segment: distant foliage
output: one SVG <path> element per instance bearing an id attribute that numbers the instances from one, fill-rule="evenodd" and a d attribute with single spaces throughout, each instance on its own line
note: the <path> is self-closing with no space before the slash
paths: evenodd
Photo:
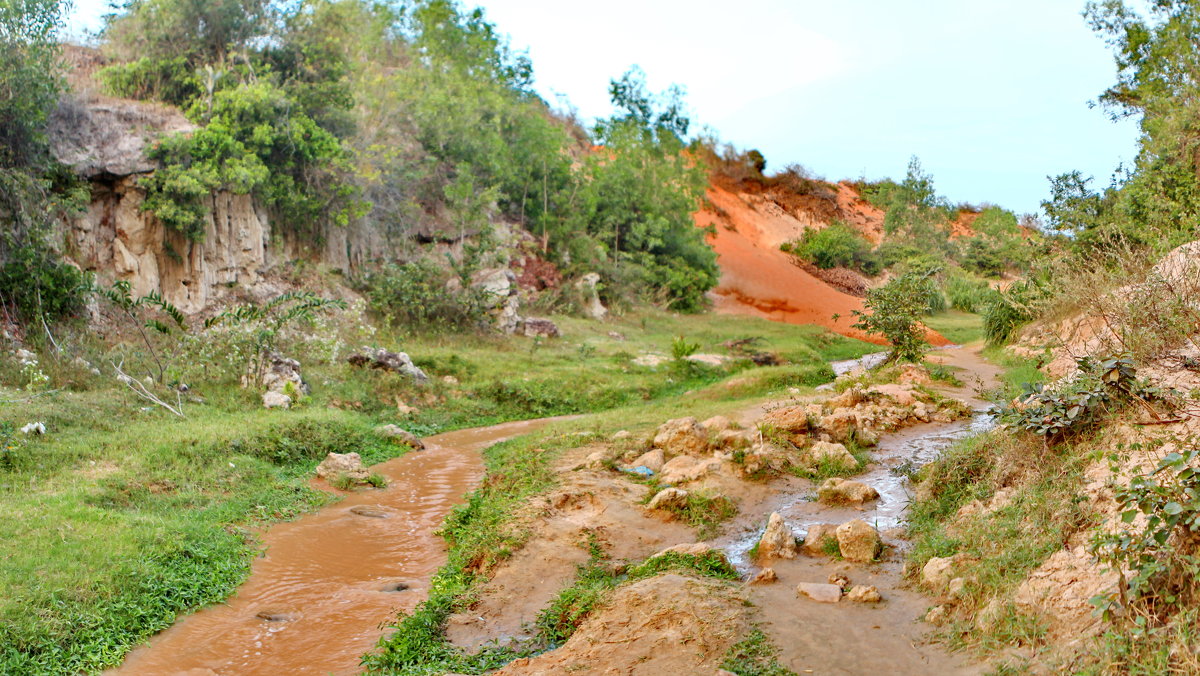
<path id="1" fill-rule="evenodd" d="M 985 306 L 984 314 L 984 329 L 988 344 L 999 345 L 1008 341 L 1020 327 L 1036 318 L 1040 313 L 1049 295 L 1049 289 L 1039 280 L 1030 279 L 1014 283 L 994 297 L 992 301 Z"/>
<path id="2" fill-rule="evenodd" d="M 390 322 L 413 330 L 448 329 L 477 330 L 487 324 L 489 309 L 496 301 L 487 292 L 470 286 L 469 274 L 465 281 L 451 270 L 427 259 L 404 264 L 384 266 L 366 275 L 361 281 L 371 306 Z"/>
<path id="3" fill-rule="evenodd" d="M 58 73 L 59 46 L 56 32 L 67 9 L 67 3 L 62 0 L 12 0 L 0 3 L 0 169 L 40 164 L 44 161 L 46 120 L 64 86 Z"/>
<path id="4" fill-rule="evenodd" d="M 837 267 L 851 268 L 872 276 L 880 272 L 880 262 L 871 245 L 863 236 L 843 221 L 835 221 L 825 228 L 805 230 L 800 239 L 783 245 L 783 250 L 810 262 L 822 269 Z"/>
<path id="5" fill-rule="evenodd" d="M 974 279 L 962 274 L 950 275 L 945 284 L 946 295 L 952 308 L 965 312 L 979 313 L 985 310 L 996 299 L 998 292 L 994 290 L 986 280 Z"/>

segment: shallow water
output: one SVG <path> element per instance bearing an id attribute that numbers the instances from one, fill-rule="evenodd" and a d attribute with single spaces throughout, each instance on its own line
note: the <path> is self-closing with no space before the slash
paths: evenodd
<path id="1" fill-rule="evenodd" d="M 855 519 L 861 519 L 883 532 L 901 525 L 911 497 L 909 474 L 932 461 L 959 439 L 987 431 L 994 426 L 994 419 L 985 411 L 976 411 L 971 419 L 948 423 L 922 424 L 884 437 L 879 446 L 871 451 L 871 462 L 867 471 L 850 478 L 874 487 L 880 494 L 879 499 L 860 509 L 849 506 L 831 506 L 816 501 L 816 483 L 808 490 L 782 495 L 774 508 L 801 540 L 811 525 L 826 523 L 836 524 Z M 753 568 L 748 553 L 762 536 L 764 527 L 742 534 L 723 546 L 735 567 L 744 572 Z"/>
<path id="2" fill-rule="evenodd" d="M 359 658 L 373 647 L 400 610 L 409 610 L 426 597 L 430 577 L 445 561 L 445 543 L 435 532 L 451 509 L 476 487 L 484 471 L 480 450 L 492 444 L 533 431 L 551 421 L 541 420 L 508 423 L 491 427 L 453 432 L 425 439 L 426 449 L 375 466 L 373 470 L 389 478 L 388 488 L 350 493 L 343 501 L 291 522 L 274 525 L 264 536 L 265 554 L 254 562 L 250 577 L 229 601 L 189 615 L 129 655 L 123 666 L 110 673 L 123 676 L 333 674 L 359 673 Z"/>

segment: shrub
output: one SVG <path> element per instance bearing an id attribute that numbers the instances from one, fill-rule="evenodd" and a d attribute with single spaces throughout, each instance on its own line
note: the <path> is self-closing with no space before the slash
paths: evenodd
<path id="1" fill-rule="evenodd" d="M 810 229 L 805 231 L 799 240 L 783 245 L 784 250 L 812 263 L 820 268 L 846 267 L 858 270 L 868 275 L 876 275 L 880 270 L 880 261 L 873 251 L 869 242 L 850 226 L 841 221 L 836 221 L 822 229 Z"/>
<path id="2" fill-rule="evenodd" d="M 998 345 L 1008 341 L 1021 326 L 1036 318 L 1040 313 L 1048 292 L 1032 279 L 1012 284 L 1006 291 L 997 293 L 987 305 L 984 313 L 984 330 L 989 345 Z"/>
<path id="3" fill-rule="evenodd" d="M 463 283 L 461 277 L 455 281 L 453 272 L 426 258 L 411 263 L 386 265 L 364 276 L 358 285 L 366 294 L 372 308 L 393 323 L 407 326 L 412 329 L 467 329 L 476 330 L 487 324 L 487 311 L 496 301 L 485 291 Z"/>
<path id="4" fill-rule="evenodd" d="M 993 302 L 998 294 L 985 280 L 975 279 L 961 275 L 952 275 L 946 280 L 945 291 L 951 307 L 959 311 L 976 313 L 986 309 L 989 303 Z"/>
<path id="5" fill-rule="evenodd" d="M 891 343 L 891 348 L 886 362 L 904 361 L 919 362 L 929 345 L 925 338 L 925 330 L 918 319 L 929 312 L 932 282 L 930 276 L 908 272 L 883 286 L 869 291 L 864 304 L 870 312 L 852 311 L 858 321 L 852 326 L 869 334 L 881 335 Z"/>

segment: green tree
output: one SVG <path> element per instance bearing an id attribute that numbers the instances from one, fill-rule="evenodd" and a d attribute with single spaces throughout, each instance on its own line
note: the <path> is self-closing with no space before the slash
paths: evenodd
<path id="1" fill-rule="evenodd" d="M 925 339 L 925 329 L 919 318 L 929 312 L 929 296 L 937 289 L 928 273 L 909 272 L 894 279 L 883 286 L 870 290 L 864 303 L 868 311 L 852 311 L 857 320 L 851 327 L 883 337 L 892 344 L 886 362 L 920 362 L 929 344 Z"/>
<path id="2" fill-rule="evenodd" d="M 53 110 L 63 86 L 59 71 L 59 50 L 56 32 L 62 20 L 66 3 L 61 0 L 0 0 L 0 167 L 16 167 L 41 166 L 45 161 L 45 127 L 49 113 Z"/>

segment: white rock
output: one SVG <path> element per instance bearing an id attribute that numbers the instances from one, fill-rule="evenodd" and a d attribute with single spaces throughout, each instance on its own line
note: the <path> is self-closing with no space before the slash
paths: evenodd
<path id="1" fill-rule="evenodd" d="M 291 397 L 281 392 L 269 391 L 262 394 L 262 401 L 264 408 L 282 408 L 286 409 L 290 408 L 292 401 Z"/>
<path id="2" fill-rule="evenodd" d="M 20 428 L 21 432 L 28 435 L 41 435 L 45 434 L 46 430 L 44 423 L 40 422 L 32 422 Z"/>
<path id="3" fill-rule="evenodd" d="M 842 595 L 842 590 L 838 585 L 823 583 L 810 583 L 806 582 L 798 584 L 797 589 L 798 595 L 806 597 L 814 601 L 822 603 L 837 603 L 840 599 Z"/>

